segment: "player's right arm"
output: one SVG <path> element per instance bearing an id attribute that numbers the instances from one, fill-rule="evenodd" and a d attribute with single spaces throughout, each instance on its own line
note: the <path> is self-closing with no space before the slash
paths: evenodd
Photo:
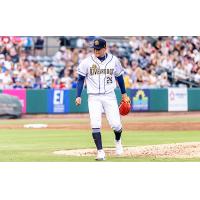
<path id="1" fill-rule="evenodd" d="M 85 78 L 86 77 L 79 74 L 78 78 L 77 87 L 77 93 L 75 102 L 78 107 L 81 103 L 81 95 L 83 88 Z"/>
<path id="2" fill-rule="evenodd" d="M 78 74 L 77 89 L 76 99 L 75 102 L 78 107 L 81 103 L 81 95 L 83 88 L 85 78 L 87 74 L 87 65 L 85 64 L 85 60 L 84 62 L 82 61 L 78 67 Z"/>

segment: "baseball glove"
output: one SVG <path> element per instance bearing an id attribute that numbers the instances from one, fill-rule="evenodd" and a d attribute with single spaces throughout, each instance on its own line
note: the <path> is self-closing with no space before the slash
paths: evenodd
<path id="1" fill-rule="evenodd" d="M 124 116 L 128 114 L 131 110 L 131 105 L 130 98 L 128 97 L 125 98 L 124 97 L 120 103 L 119 108 L 120 115 Z"/>

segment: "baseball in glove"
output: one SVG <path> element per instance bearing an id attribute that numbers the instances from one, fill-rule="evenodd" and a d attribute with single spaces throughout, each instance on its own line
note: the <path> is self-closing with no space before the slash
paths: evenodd
<path id="1" fill-rule="evenodd" d="M 122 99 L 120 103 L 119 108 L 120 115 L 124 116 L 128 114 L 131 110 L 131 104 L 130 99 L 127 95 L 127 97 Z"/>

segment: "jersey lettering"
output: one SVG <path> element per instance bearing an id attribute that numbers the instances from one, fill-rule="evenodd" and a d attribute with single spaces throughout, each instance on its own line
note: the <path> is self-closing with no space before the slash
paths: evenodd
<path id="1" fill-rule="evenodd" d="M 90 74 L 91 76 L 95 75 L 106 74 L 113 75 L 114 69 L 100 69 L 95 67 L 91 67 L 90 70 Z"/>
<path id="2" fill-rule="evenodd" d="M 112 77 L 107 77 L 107 84 L 111 84 L 112 82 Z"/>

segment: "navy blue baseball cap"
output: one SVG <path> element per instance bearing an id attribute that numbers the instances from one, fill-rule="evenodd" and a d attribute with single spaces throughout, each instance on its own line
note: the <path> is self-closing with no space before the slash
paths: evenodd
<path id="1" fill-rule="evenodd" d="M 106 48 L 106 40 L 105 40 L 102 38 L 97 38 L 99 39 L 95 39 L 93 42 L 93 46 L 90 48 L 93 48 L 99 50 L 103 48 Z"/>

